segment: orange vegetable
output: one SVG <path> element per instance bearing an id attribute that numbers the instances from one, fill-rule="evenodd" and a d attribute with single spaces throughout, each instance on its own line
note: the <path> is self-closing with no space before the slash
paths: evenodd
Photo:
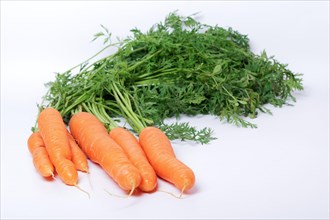
<path id="1" fill-rule="evenodd" d="M 98 164 L 106 171 L 108 175 L 112 177 L 122 189 L 131 191 L 131 193 L 140 185 L 141 179 L 138 169 L 130 162 L 122 148 L 111 138 L 103 124 L 92 114 L 84 112 L 79 112 L 72 117 L 69 123 L 70 131 L 72 135 L 76 140 L 79 146 L 81 146 L 83 150 L 90 159 Z"/>
<path id="2" fill-rule="evenodd" d="M 52 108 L 47 108 L 42 110 L 39 116 L 38 121 L 38 127 L 41 135 L 44 141 L 46 149 L 49 155 L 51 161 L 55 167 L 55 169 L 59 176 L 65 184 L 70 185 L 76 186 L 78 181 L 78 175 L 77 170 L 71 160 L 71 151 L 68 137 L 66 127 L 64 123 L 60 113 L 56 109 Z"/>
<path id="3" fill-rule="evenodd" d="M 72 161 L 76 167 L 78 171 L 87 172 L 88 174 L 88 163 L 87 158 L 85 154 L 82 150 L 78 145 L 70 133 L 68 132 L 69 141 L 71 149 L 72 155 Z"/>
<path id="4" fill-rule="evenodd" d="M 171 144 L 169 140 L 165 134 L 159 129 L 155 127 L 146 127 L 140 132 L 139 139 L 141 145 L 150 163 L 156 172 L 158 176 L 172 183 L 183 192 L 183 191 L 191 189 L 194 185 L 195 181 L 195 176 L 192 170 L 187 166 L 177 159 L 175 155 Z"/>
<path id="5" fill-rule="evenodd" d="M 38 173 L 44 177 L 54 177 L 54 167 L 50 160 L 47 152 L 45 148 L 43 140 L 39 132 L 35 132 L 30 135 L 30 136 L 28 140 L 28 148 L 33 158 L 33 163 Z"/>
<path id="6" fill-rule="evenodd" d="M 41 147 L 45 147 L 44 142 L 39 132 L 33 132 L 28 139 L 28 148 L 31 154 L 33 154 L 34 150 L 37 148 Z"/>
<path id="7" fill-rule="evenodd" d="M 123 148 L 129 159 L 133 164 L 139 170 L 142 179 L 139 188 L 143 191 L 148 192 L 152 191 L 156 188 L 157 184 L 157 176 L 154 170 L 150 164 L 147 158 L 136 137 L 126 129 L 119 127 L 117 127 L 112 129 L 109 133 L 110 137 L 118 144 Z"/>

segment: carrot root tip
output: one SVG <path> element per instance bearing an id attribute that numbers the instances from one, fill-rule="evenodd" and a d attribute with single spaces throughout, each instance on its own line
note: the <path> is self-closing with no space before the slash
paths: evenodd
<path id="1" fill-rule="evenodd" d="M 84 190 L 76 184 L 76 185 L 73 186 L 79 189 L 79 190 L 87 194 L 89 199 L 90 199 L 90 194 L 85 190 Z"/>
<path id="2" fill-rule="evenodd" d="M 182 198 L 185 188 L 186 190 L 186 186 L 185 184 L 181 191 L 179 195 L 174 194 L 174 193 L 162 190 L 157 190 L 160 192 L 166 193 L 178 199 L 183 199 L 183 196 Z"/>
<path id="3" fill-rule="evenodd" d="M 128 196 L 129 197 L 132 195 L 135 189 L 135 184 L 133 182 L 132 187 L 132 188 Z"/>
<path id="4" fill-rule="evenodd" d="M 51 176 L 55 181 L 55 176 L 53 172 L 51 172 Z"/>
<path id="5" fill-rule="evenodd" d="M 86 174 L 87 174 L 87 176 L 90 188 L 93 190 L 92 182 L 89 174 L 90 174 L 89 170 Z"/>
<path id="6" fill-rule="evenodd" d="M 132 184 L 132 188 L 129 193 L 129 194 L 124 196 L 120 195 L 114 194 L 105 189 L 103 190 L 106 191 L 109 195 L 119 198 L 127 198 L 131 197 L 131 196 L 133 193 L 135 189 L 135 184 Z"/>
<path id="7" fill-rule="evenodd" d="M 182 194 L 183 194 L 181 191 L 180 195 L 177 195 L 171 192 L 166 191 L 162 190 L 157 190 L 160 192 L 168 194 L 172 196 L 177 199 L 183 199 Z"/>
<path id="8" fill-rule="evenodd" d="M 184 190 L 185 190 L 187 185 L 185 184 L 182 189 L 180 194 L 179 197 L 181 200 Z"/>

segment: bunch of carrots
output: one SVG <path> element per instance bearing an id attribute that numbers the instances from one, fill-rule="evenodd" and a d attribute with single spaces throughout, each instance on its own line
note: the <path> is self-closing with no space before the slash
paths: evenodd
<path id="1" fill-rule="evenodd" d="M 141 130 L 138 140 L 130 131 L 122 127 L 117 126 L 112 128 L 109 132 L 99 119 L 89 112 L 77 112 L 70 118 L 68 130 L 59 111 L 51 107 L 47 107 L 40 112 L 37 122 L 39 128 L 32 133 L 28 140 L 28 148 L 32 155 L 35 168 L 43 177 L 54 177 L 56 172 L 64 183 L 71 186 L 77 186 L 78 182 L 78 171 L 89 172 L 88 163 L 88 159 L 100 165 L 105 171 L 123 190 L 128 191 L 130 196 L 137 188 L 144 192 L 151 192 L 156 190 L 157 182 L 157 176 L 175 185 L 181 191 L 180 198 L 183 192 L 192 188 L 195 182 L 195 176 L 192 170 L 187 166 L 176 158 L 171 143 L 165 134 L 159 129 L 155 127 L 146 127 Z"/>

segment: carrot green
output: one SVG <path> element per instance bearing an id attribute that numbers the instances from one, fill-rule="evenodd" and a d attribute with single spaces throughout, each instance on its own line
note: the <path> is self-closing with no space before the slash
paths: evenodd
<path id="1" fill-rule="evenodd" d="M 91 63 L 89 59 L 63 73 L 57 73 L 54 81 L 47 83 L 48 90 L 44 97 L 41 107 L 52 107 L 58 109 L 67 122 L 76 111 L 87 111 L 92 113 L 109 128 L 112 118 L 125 118 L 137 134 L 143 128 L 150 125 L 155 125 L 162 129 L 170 139 L 191 140 L 206 144 L 213 139 L 211 129 L 207 128 L 198 130 L 187 123 L 180 123 L 166 124 L 165 119 L 172 117 L 178 117 L 183 114 L 188 115 L 210 114 L 218 117 L 222 121 L 245 127 L 257 127 L 246 118 L 255 118 L 261 112 L 270 112 L 264 105 L 269 104 L 280 107 L 295 100 L 294 91 L 303 89 L 301 74 L 294 73 L 272 56 L 268 56 L 264 50 L 261 54 L 255 54 L 251 51 L 248 36 L 231 29 L 203 24 L 194 19 L 194 15 L 183 17 L 174 12 L 168 15 L 163 22 L 156 23 L 145 34 L 137 28 L 131 30 L 132 35 L 116 43 L 111 43 L 111 33 L 102 25 L 104 31 L 95 34 L 95 39 L 104 37 L 105 46 L 100 53 L 111 47 L 118 47 L 117 52 Z"/>

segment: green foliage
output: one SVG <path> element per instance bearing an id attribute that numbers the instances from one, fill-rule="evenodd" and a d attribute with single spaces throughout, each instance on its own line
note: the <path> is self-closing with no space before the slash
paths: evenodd
<path id="1" fill-rule="evenodd" d="M 207 114 L 218 116 L 220 120 L 244 127 L 257 127 L 243 118 L 245 117 L 256 118 L 259 112 L 271 112 L 263 106 L 268 103 L 280 107 L 294 99 L 292 92 L 303 89 L 301 75 L 290 71 L 287 66 L 268 56 L 265 51 L 258 55 L 251 52 L 248 37 L 230 28 L 226 29 L 221 27 L 202 24 L 190 16 L 186 17 L 180 16 L 176 13 L 170 13 L 165 20 L 154 25 L 145 33 L 136 28 L 131 30 L 132 35 L 114 45 L 107 45 L 102 51 L 111 46 L 118 46 L 117 52 L 109 56 L 88 65 L 88 60 L 61 74 L 56 74 L 55 81 L 47 84 L 49 89 L 44 98 L 48 105 L 57 108 L 67 120 L 76 111 L 88 111 L 96 114 L 103 123 L 110 128 L 112 123 L 111 117 L 124 117 L 131 126 L 137 133 L 144 127 L 150 125 L 158 126 L 165 131 L 171 139 L 191 140 L 207 144 L 211 139 L 212 130 L 206 128 L 198 130 L 186 123 L 175 123 L 171 125 L 164 125 L 164 119 L 171 117 L 178 117 L 182 114 L 190 115 Z M 104 43 L 110 42 L 111 33 L 102 25 L 103 31 L 94 35 L 94 40 L 100 37 L 105 37 Z M 79 67 L 79 73 L 73 75 L 72 70 Z"/>

